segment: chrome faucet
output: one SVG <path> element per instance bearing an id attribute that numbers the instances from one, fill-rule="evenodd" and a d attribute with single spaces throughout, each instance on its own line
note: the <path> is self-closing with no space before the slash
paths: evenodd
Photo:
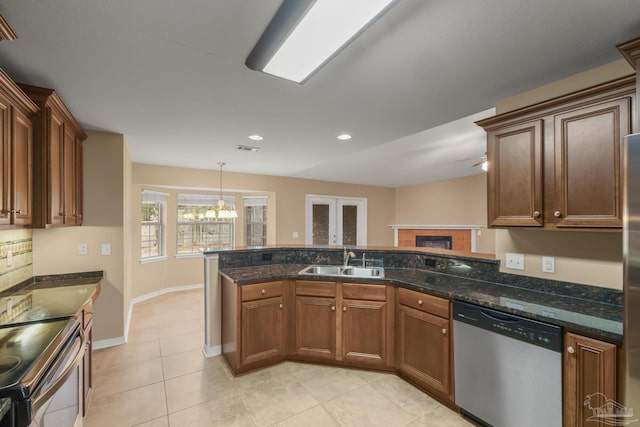
<path id="1" fill-rule="evenodd" d="M 346 267 L 348 264 L 350 258 L 355 258 L 355 253 L 351 251 L 347 251 L 346 247 L 344 250 L 343 261 L 343 265 Z"/>

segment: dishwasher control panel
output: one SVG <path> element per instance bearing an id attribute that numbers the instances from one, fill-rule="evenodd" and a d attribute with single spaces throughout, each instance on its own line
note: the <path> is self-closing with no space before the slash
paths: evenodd
<path id="1" fill-rule="evenodd" d="M 459 321 L 465 323 L 509 337 L 552 350 L 562 352 L 562 332 L 560 327 L 537 321 L 512 314 L 467 303 L 456 301 L 454 303 L 454 321 Z"/>

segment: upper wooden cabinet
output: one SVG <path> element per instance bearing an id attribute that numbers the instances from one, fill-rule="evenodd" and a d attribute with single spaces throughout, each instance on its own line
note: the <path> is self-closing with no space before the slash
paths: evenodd
<path id="1" fill-rule="evenodd" d="M 39 106 L 40 112 L 34 117 L 34 178 L 35 186 L 34 209 L 37 214 L 33 222 L 33 227 L 81 225 L 83 221 L 82 194 L 82 142 L 87 136 L 75 120 L 58 95 L 51 89 L 20 84 L 21 89 Z"/>
<path id="2" fill-rule="evenodd" d="M 630 76 L 524 108 L 476 122 L 487 131 L 488 183 L 488 222 L 491 227 L 604 228 L 622 228 L 621 163 L 623 137 L 636 129 L 633 119 L 635 100 L 635 77 Z"/>
<path id="3" fill-rule="evenodd" d="M 2 141 L 0 145 L 0 224 L 3 228 L 10 227 L 31 227 L 34 210 L 33 197 L 33 129 L 31 116 L 37 112 L 38 108 L 5 73 L 0 70 L 0 137 Z"/>

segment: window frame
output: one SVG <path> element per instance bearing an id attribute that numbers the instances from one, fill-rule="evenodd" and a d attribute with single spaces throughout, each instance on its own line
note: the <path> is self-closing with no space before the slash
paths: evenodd
<path id="1" fill-rule="evenodd" d="M 140 227 L 140 262 L 141 264 L 159 261 L 167 259 L 166 252 L 166 211 L 168 194 L 147 190 L 142 190 L 141 194 Z M 145 226 L 155 226 L 157 229 L 157 254 L 143 256 L 144 242 L 150 243 L 151 239 L 143 240 L 144 234 L 141 229 Z M 145 204 L 153 204 L 157 205 L 158 217 L 157 221 L 144 220 L 143 211 Z"/>
<path id="2" fill-rule="evenodd" d="M 204 251 L 208 249 L 221 250 L 235 249 L 235 228 L 236 224 L 234 219 L 220 219 L 216 218 L 212 220 L 199 220 L 195 217 L 191 220 L 186 221 L 182 219 L 179 212 L 182 206 L 198 208 L 205 210 L 217 204 L 219 197 L 211 195 L 179 193 L 176 198 L 176 258 L 188 258 L 201 257 Z M 193 250 L 194 246 L 193 239 L 191 241 L 191 246 L 192 250 L 188 252 L 182 252 L 180 248 L 185 246 L 181 230 L 183 226 L 192 227 L 202 227 L 201 233 L 206 234 L 208 228 L 213 227 L 218 229 L 215 235 L 221 236 L 220 228 L 226 226 L 230 226 L 230 232 L 225 234 L 229 236 L 230 242 L 229 246 L 221 246 L 218 238 L 218 246 L 210 245 L 213 241 L 210 242 L 205 239 L 202 249 Z M 229 205 L 235 206 L 235 198 L 229 197 L 224 197 L 225 203 Z"/>
<path id="3" fill-rule="evenodd" d="M 268 196 L 245 196 L 243 198 L 245 225 L 245 245 L 247 248 L 266 247 L 268 240 Z M 249 240 L 250 234 L 249 229 L 258 226 L 262 226 L 262 237 L 263 241 L 261 245 L 249 244 Z M 250 221 L 251 216 L 249 210 L 253 208 L 262 208 L 262 221 Z"/>

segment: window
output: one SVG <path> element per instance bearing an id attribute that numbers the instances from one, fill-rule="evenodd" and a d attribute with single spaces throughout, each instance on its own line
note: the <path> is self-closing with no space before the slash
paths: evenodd
<path id="1" fill-rule="evenodd" d="M 218 196 L 185 194 L 178 194 L 177 199 L 177 255 L 200 254 L 207 248 L 218 249 L 234 249 L 234 219 L 219 219 L 207 214 L 212 206 L 217 205 Z M 234 207 L 235 203 L 234 198 L 224 197 L 225 203 Z"/>
<path id="2" fill-rule="evenodd" d="M 246 247 L 259 246 L 266 246 L 267 242 L 267 197 L 247 197 L 243 198 L 245 209 L 246 237 Z"/>
<path id="3" fill-rule="evenodd" d="M 141 259 L 146 259 L 160 257 L 164 256 L 164 213 L 166 206 L 167 194 L 148 191 L 144 190 L 142 193 L 141 216 Z"/>

